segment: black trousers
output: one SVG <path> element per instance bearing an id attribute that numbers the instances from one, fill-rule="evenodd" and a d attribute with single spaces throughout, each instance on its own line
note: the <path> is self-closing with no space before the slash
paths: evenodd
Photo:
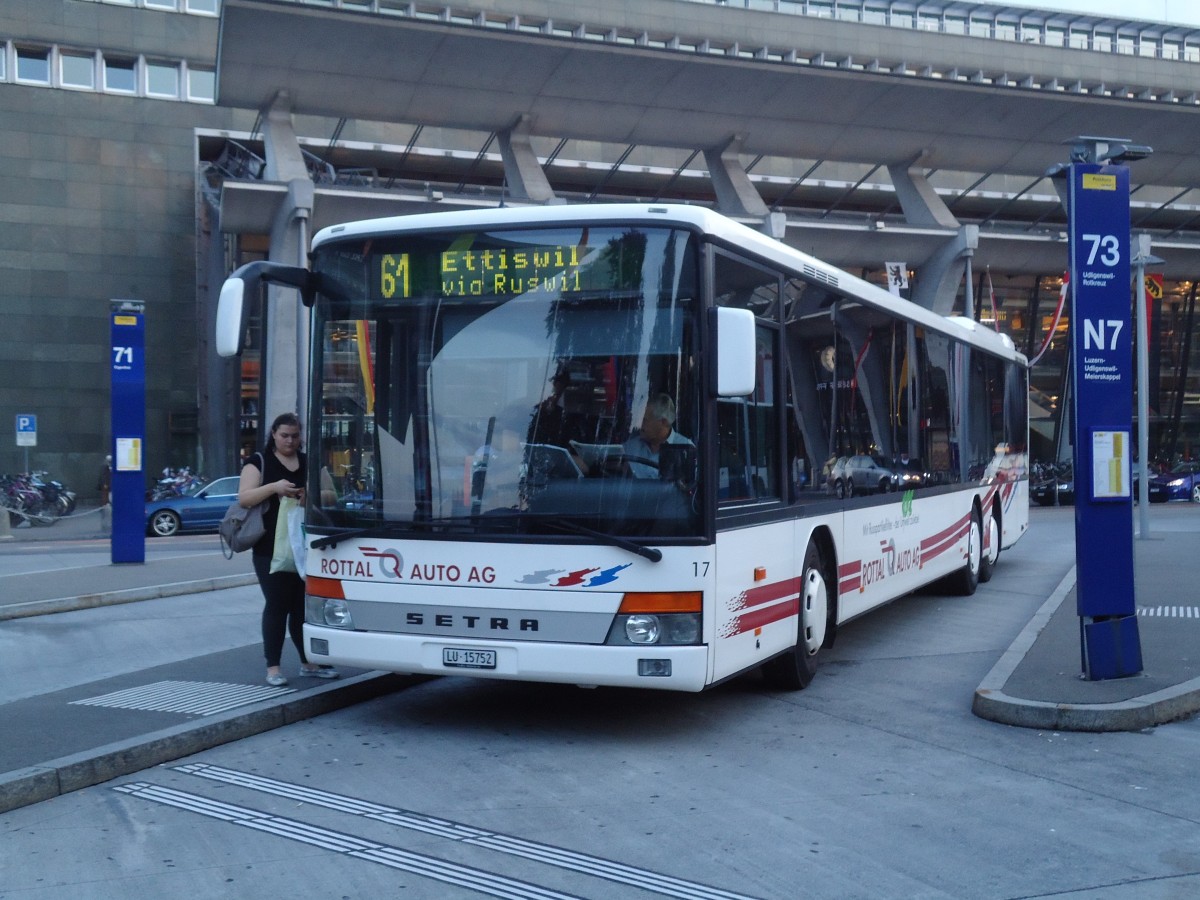
<path id="1" fill-rule="evenodd" d="M 294 572 L 269 573 L 271 558 L 267 556 L 254 555 L 252 559 L 256 575 L 265 600 L 262 616 L 262 636 L 265 659 L 268 668 L 280 665 L 285 635 L 289 634 L 299 654 L 302 665 L 307 663 L 303 646 L 304 598 L 305 594 L 304 581 Z"/>

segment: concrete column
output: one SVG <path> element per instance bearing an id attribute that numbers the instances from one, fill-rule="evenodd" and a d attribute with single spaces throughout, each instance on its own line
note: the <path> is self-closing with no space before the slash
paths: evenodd
<path id="1" fill-rule="evenodd" d="M 304 162 L 295 133 L 286 94 L 282 93 L 276 97 L 264 118 L 264 138 L 266 161 L 265 180 L 287 183 L 287 194 L 276 211 L 271 230 L 269 257 L 271 261 L 294 266 L 307 266 L 309 226 L 314 199 L 314 186 Z M 307 410 L 309 331 L 308 309 L 303 306 L 295 289 L 269 285 L 267 291 L 265 350 L 265 391 L 260 410 L 260 430 L 264 437 L 274 417 L 284 412 L 295 411 L 307 427 Z"/>
<path id="2" fill-rule="evenodd" d="M 911 299 L 915 303 L 941 315 L 948 315 L 951 311 L 968 262 L 978 245 L 978 225 L 960 226 L 954 237 L 949 239 L 939 250 L 917 266 L 920 276 L 916 283 Z"/>
<path id="3" fill-rule="evenodd" d="M 888 170 L 907 224 L 918 227 L 952 229 L 956 232 L 939 250 L 917 266 L 920 276 L 912 295 L 912 302 L 945 316 L 951 311 L 961 282 L 978 243 L 978 226 L 962 226 L 930 184 L 924 174 L 915 170 L 916 159 L 910 164 L 889 166 Z M 967 290 L 969 315 L 972 286 L 968 278 Z"/>
<path id="4" fill-rule="evenodd" d="M 537 203 L 548 203 L 555 199 L 555 194 L 532 148 L 529 133 L 530 121 L 528 115 L 521 115 L 509 129 L 499 132 L 497 136 L 503 161 L 509 196 L 518 200 L 525 200 Z"/>
<path id="5" fill-rule="evenodd" d="M 935 227 L 957 229 L 960 223 L 938 195 L 922 173 L 918 173 L 912 165 L 902 166 L 888 166 L 888 170 L 907 223 L 919 227 Z"/>
<path id="6" fill-rule="evenodd" d="M 704 150 L 704 157 L 711 176 L 719 210 L 724 214 L 735 217 L 755 217 L 767 221 L 769 210 L 753 185 L 739 158 L 742 142 L 741 135 L 734 135 L 725 144 Z"/>

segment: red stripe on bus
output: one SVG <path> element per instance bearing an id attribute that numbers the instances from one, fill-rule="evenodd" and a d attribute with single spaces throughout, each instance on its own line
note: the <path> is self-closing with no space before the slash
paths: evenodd
<path id="1" fill-rule="evenodd" d="M 969 532 L 971 517 L 969 513 L 953 525 L 931 537 L 921 540 L 921 564 L 922 568 L 930 560 L 940 555 L 951 548 Z"/>
<path id="2" fill-rule="evenodd" d="M 798 613 L 799 605 L 799 598 L 797 594 L 782 602 L 752 611 L 739 614 L 733 623 L 731 631 L 727 636 L 731 636 L 748 632 L 760 627 L 780 621 Z"/>
<path id="3" fill-rule="evenodd" d="M 786 597 L 798 594 L 799 590 L 799 578 L 789 578 L 781 581 L 752 588 L 744 592 L 745 598 L 744 607 L 754 607 Z"/>

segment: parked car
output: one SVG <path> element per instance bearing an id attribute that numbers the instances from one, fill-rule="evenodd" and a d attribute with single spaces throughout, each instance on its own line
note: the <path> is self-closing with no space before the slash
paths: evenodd
<path id="1" fill-rule="evenodd" d="M 928 475 L 924 472 L 920 460 L 903 457 L 896 460 L 893 467 L 892 490 L 905 491 L 924 486 L 928 480 Z"/>
<path id="2" fill-rule="evenodd" d="M 205 484 L 194 484 L 185 495 L 167 498 L 146 503 L 147 533 L 152 536 L 168 537 L 182 532 L 215 532 L 229 506 L 237 499 L 239 475 L 218 478 Z"/>
<path id="3" fill-rule="evenodd" d="M 841 457 L 830 457 L 826 462 L 823 467 L 826 488 L 829 493 L 835 494 L 840 497 L 845 497 L 845 471 L 850 457 L 843 456 Z"/>
<path id="4" fill-rule="evenodd" d="M 1200 461 L 1188 461 L 1179 463 L 1168 472 L 1150 477 L 1148 490 L 1150 502 L 1165 502 L 1169 500 L 1189 500 L 1193 502 L 1200 502 Z"/>
<path id="5" fill-rule="evenodd" d="M 1069 464 L 1059 464 L 1061 465 L 1040 467 L 1039 472 L 1034 474 L 1037 480 L 1031 480 L 1030 491 L 1030 500 L 1042 506 L 1071 505 L 1074 501 L 1074 492 L 1073 469 Z"/>
<path id="6" fill-rule="evenodd" d="M 831 473 L 834 493 L 840 498 L 886 491 L 894 489 L 896 475 L 881 458 L 865 454 L 859 454 L 838 461 Z"/>

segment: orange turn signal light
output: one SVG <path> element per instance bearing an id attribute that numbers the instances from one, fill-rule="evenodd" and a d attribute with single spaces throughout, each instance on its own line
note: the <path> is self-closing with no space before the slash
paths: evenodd
<path id="1" fill-rule="evenodd" d="M 623 614 L 658 613 L 700 613 L 702 609 L 702 591 L 689 591 L 687 592 L 632 592 L 624 594 L 619 613 Z"/>
<path id="2" fill-rule="evenodd" d="M 312 596 L 336 599 L 345 599 L 342 581 L 318 576 L 308 575 L 305 581 L 305 593 Z"/>

